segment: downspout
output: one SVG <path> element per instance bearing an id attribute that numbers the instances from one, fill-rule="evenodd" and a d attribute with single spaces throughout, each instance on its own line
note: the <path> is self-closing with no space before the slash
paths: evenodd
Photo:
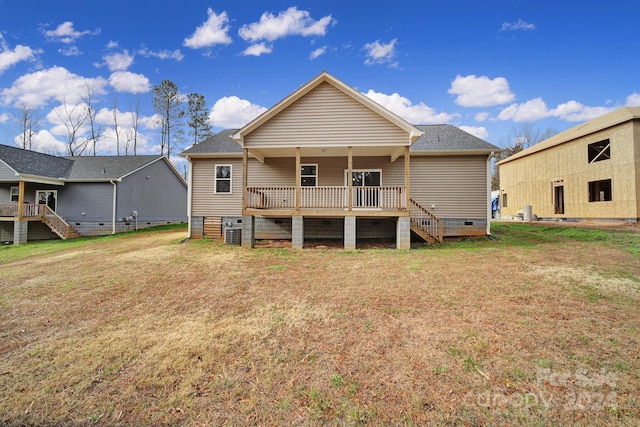
<path id="1" fill-rule="evenodd" d="M 188 234 L 187 238 L 191 238 L 192 234 L 192 219 L 191 215 L 192 209 L 192 189 L 193 185 L 192 176 L 192 169 L 193 167 L 191 159 L 187 157 L 189 163 L 188 178 L 187 176 L 188 182 L 188 195 L 187 208 L 188 230 Z"/>
<path id="2" fill-rule="evenodd" d="M 113 185 L 113 199 L 112 220 L 112 234 L 116 234 L 116 212 L 117 190 L 117 183 L 113 180 L 108 181 Z"/>
<path id="3" fill-rule="evenodd" d="M 491 197 L 491 160 L 495 154 L 493 150 L 489 155 L 487 159 L 487 170 L 486 174 L 487 186 L 487 209 L 486 230 L 486 234 L 491 235 L 490 225 L 491 221 L 491 213 L 492 209 L 491 202 L 492 202 Z"/>

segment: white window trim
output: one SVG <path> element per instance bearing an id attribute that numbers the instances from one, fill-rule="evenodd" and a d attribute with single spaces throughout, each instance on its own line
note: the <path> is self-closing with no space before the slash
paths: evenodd
<path id="1" fill-rule="evenodd" d="M 319 173 L 318 164 L 304 163 L 305 164 L 301 164 L 300 183 L 299 183 L 302 188 L 302 181 L 303 177 L 314 177 L 315 179 L 315 186 L 313 186 L 314 187 L 318 187 L 318 177 Z M 302 175 L 302 169 L 306 166 L 311 166 L 315 167 L 316 172 L 315 175 Z M 305 186 L 308 187 L 312 187 L 312 186 Z"/>
<path id="2" fill-rule="evenodd" d="M 231 164 L 215 164 L 214 169 L 214 194 L 233 194 L 233 165 Z M 217 189 L 217 183 L 218 179 L 227 181 L 227 178 L 218 178 L 217 175 L 217 171 L 218 167 L 229 167 L 230 175 L 228 179 L 229 181 L 229 192 L 218 192 Z"/>
<path id="3" fill-rule="evenodd" d="M 11 185 L 9 194 L 10 196 L 9 198 L 10 202 L 15 202 L 16 204 L 19 200 L 19 187 L 17 186 L 12 186 Z M 13 192 L 15 188 L 16 194 L 14 195 L 16 195 L 18 199 L 14 201 L 12 198 L 14 196 Z"/>
<path id="4" fill-rule="evenodd" d="M 35 204 L 39 204 L 38 193 L 43 192 L 48 193 L 53 192 L 51 193 L 55 193 L 55 207 L 54 212 L 57 211 L 58 205 L 57 207 L 58 201 L 58 191 L 56 190 L 45 190 L 41 189 L 35 191 Z M 43 203 L 46 205 L 48 205 L 48 203 Z"/>

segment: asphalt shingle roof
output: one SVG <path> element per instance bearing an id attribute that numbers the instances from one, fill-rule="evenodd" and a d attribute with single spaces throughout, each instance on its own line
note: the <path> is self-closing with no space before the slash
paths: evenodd
<path id="1" fill-rule="evenodd" d="M 411 147 L 411 152 L 430 152 L 479 150 L 496 151 L 500 151 L 500 148 L 481 139 L 455 126 L 447 124 L 437 124 L 433 125 L 419 125 L 415 127 L 425 132 L 419 139 L 415 141 Z"/>
<path id="2" fill-rule="evenodd" d="M 238 129 L 226 129 L 201 142 L 186 149 L 182 154 L 185 155 L 197 154 L 216 153 L 242 153 L 242 147 L 236 141 L 231 138 L 232 135 L 238 131 Z"/>
<path id="3" fill-rule="evenodd" d="M 419 139 L 415 141 L 411 147 L 411 152 L 432 152 L 455 151 L 472 151 L 476 150 L 499 151 L 500 148 L 481 139 L 455 126 L 447 124 L 437 124 L 433 125 L 419 125 L 415 127 L 425 132 Z M 202 154 L 229 154 L 242 152 L 242 147 L 235 141 L 231 137 L 238 129 L 229 129 L 222 131 L 200 143 L 189 148 L 182 153 L 183 155 Z"/>
<path id="4" fill-rule="evenodd" d="M 59 157 L 0 144 L 0 159 L 20 174 L 32 175 L 58 179 L 75 180 L 82 181 L 111 180 L 120 178 L 162 157 L 158 155 L 124 156 L 95 156 Z"/>
<path id="5" fill-rule="evenodd" d="M 0 159 L 17 172 L 23 174 L 49 177 L 52 178 L 65 178 L 74 162 L 64 158 L 50 155 L 0 144 Z"/>
<path id="6" fill-rule="evenodd" d="M 66 178 L 70 180 L 111 180 L 120 178 L 162 157 L 158 155 L 142 155 L 140 156 L 96 156 L 66 157 L 66 159 L 72 159 L 73 163 Z"/>

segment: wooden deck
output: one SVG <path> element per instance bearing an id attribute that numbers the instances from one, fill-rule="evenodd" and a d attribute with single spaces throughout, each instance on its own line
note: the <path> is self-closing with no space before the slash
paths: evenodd
<path id="1" fill-rule="evenodd" d="M 5 221 L 39 221 L 45 224 L 62 239 L 82 237 L 73 227 L 46 205 L 42 204 L 24 204 L 20 205 L 17 203 L 2 203 L 0 206 L 0 220 Z M 20 206 L 22 206 L 22 212 L 18 211 Z"/>

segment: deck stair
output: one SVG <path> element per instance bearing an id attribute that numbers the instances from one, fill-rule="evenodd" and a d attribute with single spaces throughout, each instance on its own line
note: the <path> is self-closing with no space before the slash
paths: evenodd
<path id="1" fill-rule="evenodd" d="M 54 211 L 45 205 L 41 205 L 42 209 L 42 219 L 44 224 L 45 224 L 55 233 L 62 239 L 65 240 L 71 238 L 75 238 L 82 237 L 80 233 L 76 230 Z"/>
<path id="2" fill-rule="evenodd" d="M 427 242 L 437 242 L 442 243 L 443 239 L 443 227 L 442 220 L 429 211 L 413 199 L 410 199 L 410 214 L 411 230 L 417 235 Z"/>

